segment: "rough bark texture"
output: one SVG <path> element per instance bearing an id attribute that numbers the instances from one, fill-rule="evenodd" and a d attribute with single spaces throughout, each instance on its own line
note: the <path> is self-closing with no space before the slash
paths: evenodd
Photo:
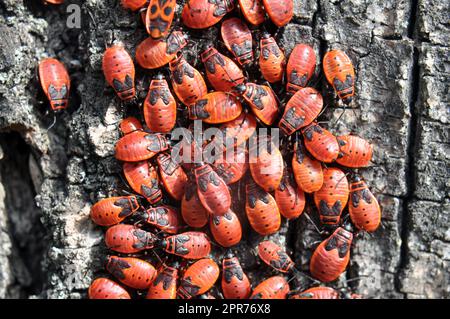
<path id="1" fill-rule="evenodd" d="M 103 243 L 103 230 L 90 223 L 89 214 L 91 204 L 120 186 L 120 166 L 112 156 L 118 135 L 118 123 L 126 114 L 111 89 L 107 88 L 101 69 L 101 57 L 107 42 L 122 41 L 133 54 L 136 46 L 146 35 L 137 15 L 123 10 L 116 0 L 65 1 L 82 7 L 82 24 L 80 29 L 66 28 L 66 6 L 45 6 L 36 1 L 1 0 L 0 5 L 0 224 L 0 298 L 34 297 L 49 298 L 84 298 L 87 287 L 101 268 L 100 257 L 107 253 Z M 281 46 L 289 53 L 297 42 L 313 44 L 321 58 L 329 48 L 345 49 L 354 62 L 357 74 L 355 110 L 345 112 L 335 132 L 356 132 L 375 144 L 374 165 L 362 171 L 383 206 L 383 226 L 372 236 L 364 236 L 355 240 L 350 267 L 337 285 L 349 285 L 356 292 L 370 298 L 448 298 L 450 293 L 450 274 L 449 136 L 449 2 L 437 0 L 345 0 L 295 0 L 295 18 L 289 25 L 278 33 Z M 39 58 L 55 55 L 69 67 L 73 86 L 70 109 L 59 118 L 55 127 L 47 132 L 53 116 L 45 114 L 49 106 L 39 88 L 35 71 Z M 321 238 L 303 216 L 297 221 L 285 223 L 280 233 L 272 237 L 294 255 L 299 268 L 307 270 L 314 243 Z M 240 247 L 244 266 L 256 281 L 272 272 L 258 263 L 252 249 L 261 238 L 250 232 Z M 322 80 L 317 83 L 330 107 L 322 118 L 336 120 L 342 111 L 336 108 L 332 91 Z M 141 69 L 138 73 L 138 89 L 145 96 L 149 78 Z M 200 47 L 191 45 L 186 51 L 188 59 L 202 68 L 195 59 Z M 357 281 L 343 282 L 357 276 L 366 276 Z M 218 31 L 214 28 L 208 34 L 215 37 Z M 308 283 L 294 282 L 293 287 Z"/>

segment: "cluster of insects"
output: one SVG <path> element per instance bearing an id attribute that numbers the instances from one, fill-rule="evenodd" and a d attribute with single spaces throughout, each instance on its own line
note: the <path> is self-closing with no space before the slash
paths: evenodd
<path id="1" fill-rule="evenodd" d="M 153 77 L 142 107 L 144 125 L 137 117 L 128 117 L 120 123 L 121 137 L 116 145 L 115 158 L 123 164 L 123 173 L 132 193 L 103 199 L 91 207 L 91 218 L 96 224 L 107 228 L 105 236 L 106 247 L 115 253 L 107 258 L 106 269 L 117 281 L 105 276 L 94 280 L 87 293 L 91 299 L 131 298 L 130 288 L 149 299 L 166 299 L 203 297 L 212 298 L 209 292 L 221 276 L 221 297 L 232 299 L 300 299 L 345 298 L 345 293 L 332 288 L 318 285 L 303 291 L 291 291 L 286 275 L 297 276 L 302 274 L 286 251 L 273 241 L 263 240 L 255 249 L 260 259 L 279 274 L 257 283 L 251 283 L 233 250 L 243 237 L 242 220 L 246 219 L 253 231 L 262 236 L 278 233 L 283 219 L 294 220 L 303 214 L 308 198 L 312 198 L 323 228 L 330 230 L 327 237 L 315 248 L 310 261 L 309 276 L 322 283 L 334 282 L 345 271 L 350 259 L 350 250 L 355 232 L 374 232 L 380 225 L 381 211 L 377 200 L 359 175 L 349 169 L 367 167 L 372 159 L 372 144 L 355 135 L 336 136 L 316 121 L 325 109 L 322 95 L 309 85 L 316 69 L 316 52 L 307 44 L 297 44 L 287 58 L 272 34 L 264 31 L 259 40 L 259 59 L 254 47 L 253 31 L 264 23 L 281 28 L 293 18 L 293 0 L 187 0 L 182 11 L 181 20 L 186 29 L 208 29 L 220 23 L 221 38 L 232 59 L 210 44 L 200 55 L 204 73 L 200 72 L 185 59 L 182 52 L 189 42 L 188 32 L 171 28 L 177 5 L 176 0 L 121 0 L 123 7 L 140 13 L 149 37 L 137 46 L 135 60 L 141 68 L 149 70 L 162 69 L 169 73 L 170 85 L 163 74 Z M 213 161 L 194 162 L 178 160 L 172 156 L 173 143 L 168 136 L 181 123 L 191 123 L 196 120 L 225 132 L 231 140 L 232 159 L 223 155 L 231 149 L 215 137 L 203 142 L 187 141 L 183 149 L 192 154 L 214 146 L 216 155 Z M 136 102 L 135 67 L 133 59 L 122 44 L 108 47 L 104 53 L 102 67 L 106 80 L 125 106 Z M 322 64 L 324 75 L 342 103 L 349 105 L 354 95 L 355 74 L 351 59 L 341 50 L 332 50 L 325 54 Z M 70 79 L 63 65 L 55 59 L 45 59 L 39 66 L 40 81 L 54 111 L 66 108 L 70 85 Z M 279 128 L 282 142 L 278 145 L 270 135 L 256 134 L 260 127 Z M 222 256 L 222 269 L 210 255 L 214 247 Z M 247 71 L 251 67 L 261 74 L 260 80 L 250 78 Z M 243 214 L 232 209 L 239 206 L 241 187 L 245 193 L 242 203 Z M 242 18 L 226 16 L 238 8 Z M 157 267 L 147 256 L 153 253 L 158 257 Z M 272 86 L 281 84 L 282 90 L 276 94 Z"/>

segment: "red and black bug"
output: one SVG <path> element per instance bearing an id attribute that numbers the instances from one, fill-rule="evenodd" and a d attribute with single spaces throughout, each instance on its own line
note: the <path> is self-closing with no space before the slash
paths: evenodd
<path id="1" fill-rule="evenodd" d="M 276 270 L 285 273 L 289 272 L 294 271 L 295 264 L 292 260 L 282 248 L 278 245 L 271 241 L 262 241 L 258 246 L 258 254 L 262 261 Z"/>
<path id="2" fill-rule="evenodd" d="M 177 293 L 178 296 L 183 299 L 190 299 L 193 297 L 203 294 L 212 288 L 219 276 L 220 271 L 218 266 L 212 259 L 206 258 L 207 259 L 202 259 L 196 262 L 186 269 L 181 280 Z"/>
<path id="3" fill-rule="evenodd" d="M 281 218 L 277 204 L 274 198 L 260 187 L 251 179 L 250 179 L 246 186 L 246 214 L 252 228 L 261 235 L 269 235 L 275 233 L 279 230 L 281 223 Z"/>
<path id="4" fill-rule="evenodd" d="M 250 106 L 253 112 L 264 124 L 268 125 L 272 125 L 278 115 L 278 103 L 275 95 L 271 88 L 267 86 L 250 83 L 240 84 L 235 87 L 235 92 L 244 98 L 244 99 Z"/>
<path id="5" fill-rule="evenodd" d="M 169 206 L 159 206 L 140 211 L 135 214 L 138 219 L 148 224 L 156 227 L 170 234 L 176 234 L 181 224 L 181 223 L 178 211 L 174 208 Z"/>
<path id="6" fill-rule="evenodd" d="M 224 181 L 228 185 L 233 184 L 241 180 L 248 170 L 249 166 L 247 158 L 247 152 L 245 147 L 237 147 L 234 152 L 230 150 L 232 149 L 228 149 L 217 157 L 212 165 L 214 169 L 217 173 Z"/>
<path id="7" fill-rule="evenodd" d="M 259 66 L 262 74 L 265 79 L 270 83 L 274 83 L 278 82 L 282 80 L 284 75 L 286 64 L 286 58 L 284 53 L 279 47 L 274 38 L 269 35 L 268 33 L 264 33 L 260 41 L 260 47 L 261 51 L 259 61 Z"/>
<path id="8" fill-rule="evenodd" d="M 232 92 L 235 87 L 240 84 L 244 82 L 245 78 L 242 71 L 235 62 L 229 58 L 218 52 L 214 47 L 210 47 L 201 54 L 202 62 L 204 63 L 207 77 L 213 88 L 217 91 L 228 92 Z"/>
<path id="9" fill-rule="evenodd" d="M 249 299 L 286 299 L 289 292 L 290 291 L 289 284 L 284 277 L 278 276 L 274 276 L 267 279 L 262 282 L 256 287 L 254 289 Z"/>
<path id="10" fill-rule="evenodd" d="M 159 169 L 161 180 L 164 187 L 171 197 L 179 201 L 181 200 L 184 194 L 188 178 L 182 167 L 177 163 L 173 159 L 170 154 L 162 153 L 157 156 L 157 161 Z"/>
<path id="11" fill-rule="evenodd" d="M 115 45 L 106 50 L 103 56 L 102 67 L 106 80 L 110 86 L 112 86 L 119 98 L 124 101 L 128 101 L 134 98 L 136 93 L 135 84 L 135 69 L 133 61 L 131 57 L 122 45 Z"/>
<path id="12" fill-rule="evenodd" d="M 154 204 L 160 201 L 162 197 L 162 193 L 159 184 L 158 174 L 154 166 L 150 162 L 146 161 L 142 161 L 143 162 L 124 163 L 123 167 L 123 171 L 126 179 L 133 190 L 143 196 L 152 204 Z"/>
<path id="13" fill-rule="evenodd" d="M 146 296 L 146 299 L 176 299 L 177 284 L 178 274 L 178 263 L 173 264 L 175 265 L 170 266 L 163 264 L 161 268 L 158 271 L 158 273 L 155 279 L 152 283 L 150 287 Z"/>
<path id="14" fill-rule="evenodd" d="M 213 92 L 206 95 L 189 107 L 189 118 L 192 120 L 201 120 L 206 123 L 211 124 L 219 124 L 231 121 L 237 118 L 242 112 L 242 105 L 232 94 L 221 92 Z"/>
<path id="15" fill-rule="evenodd" d="M 159 68 L 167 64 L 171 61 L 176 58 L 178 52 L 187 45 L 187 37 L 181 31 L 173 31 L 165 40 L 156 40 L 150 37 L 139 44 L 136 50 L 136 60 L 140 66 L 146 69 L 154 69 Z"/>
<path id="16" fill-rule="evenodd" d="M 222 262 L 222 278 L 221 285 L 223 294 L 226 299 L 246 299 L 250 296 L 251 292 L 251 284 L 246 274 L 245 274 L 237 257 L 234 256 L 231 250 L 229 250 L 226 255 Z"/>
<path id="17" fill-rule="evenodd" d="M 136 258 L 124 258 L 116 256 L 112 256 L 108 258 L 106 266 L 107 271 L 115 277 L 122 283 L 129 287 L 136 289 L 148 289 L 155 278 L 157 274 L 157 272 L 153 265 L 143 260 Z"/>
<path id="18" fill-rule="evenodd" d="M 150 0 L 146 15 L 145 23 L 147 31 L 153 39 L 157 39 L 161 38 L 167 35 L 169 31 L 174 17 L 176 6 L 177 5 L 176 0 Z"/>
<path id="19" fill-rule="evenodd" d="M 304 143 L 307 150 L 318 160 L 322 162 L 329 163 L 334 162 L 338 158 L 339 154 L 339 145 L 336 137 L 329 131 L 321 127 L 316 123 L 314 122 L 302 129 L 302 133 L 304 137 Z"/>
<path id="20" fill-rule="evenodd" d="M 147 4 L 148 0 L 121 0 L 121 4 L 125 9 L 129 9 L 133 11 L 136 11 L 142 8 Z"/>
<path id="21" fill-rule="evenodd" d="M 314 287 L 293 295 L 288 298 L 290 299 L 340 299 L 340 297 L 339 292 L 332 288 L 328 287 Z"/>
<path id="22" fill-rule="evenodd" d="M 337 136 L 337 138 L 340 148 L 339 156 L 336 160 L 336 162 L 344 166 L 350 167 L 354 168 L 365 167 L 369 165 L 372 158 L 373 148 L 371 144 L 365 140 L 357 136 L 351 135 Z"/>
<path id="23" fill-rule="evenodd" d="M 251 24 L 256 26 L 262 24 L 265 20 L 265 12 L 262 4 L 262 0 L 239 0 L 239 5 L 242 12 L 247 21 Z"/>
<path id="24" fill-rule="evenodd" d="M 326 53 L 323 60 L 323 69 L 328 82 L 333 87 L 336 92 L 338 96 L 342 100 L 344 104 L 350 104 L 354 95 L 355 73 L 352 61 L 350 59 L 345 52 L 338 50 L 333 50 Z"/>
<path id="25" fill-rule="evenodd" d="M 289 58 L 287 66 L 287 92 L 294 93 L 303 87 L 306 87 L 309 81 L 314 74 L 316 66 L 316 55 L 314 49 L 308 45 L 304 44 L 297 44 L 294 48 Z"/>
<path id="26" fill-rule="evenodd" d="M 177 104 L 170 90 L 167 82 L 164 78 L 162 74 L 158 74 L 151 82 L 148 94 L 144 102 L 143 109 L 144 117 L 146 125 L 151 131 L 159 133 L 168 133 L 173 129 L 176 123 L 177 113 Z"/>
<path id="27" fill-rule="evenodd" d="M 149 159 L 157 154 L 166 150 L 169 148 L 169 144 L 164 136 L 159 134 L 152 134 L 142 131 L 134 131 L 122 137 L 117 143 L 115 149 L 115 156 L 117 160 L 128 162 L 137 162 Z"/>
<path id="28" fill-rule="evenodd" d="M 209 255 L 211 248 L 211 244 L 209 239 L 205 233 L 192 231 L 176 235 L 170 236 L 160 240 L 158 246 L 163 249 L 167 252 L 187 259 L 198 259 L 203 258 Z"/>
<path id="29" fill-rule="evenodd" d="M 143 130 L 143 126 L 142 125 L 138 119 L 134 117 L 130 117 L 123 119 L 120 124 L 120 130 L 124 136 L 125 135 L 126 135 L 136 131 L 141 131 Z"/>
<path id="30" fill-rule="evenodd" d="M 180 100 L 184 105 L 189 106 L 207 94 L 207 87 L 202 75 L 198 70 L 194 68 L 186 61 L 182 55 L 180 55 L 172 61 L 171 61 L 169 65 L 171 73 L 172 86 L 175 93 Z"/>
<path id="31" fill-rule="evenodd" d="M 190 28 L 195 29 L 205 29 L 214 25 L 220 21 L 226 14 L 234 9 L 234 0 L 188 0 L 183 9 L 182 14 L 182 20 L 185 25 Z"/>
<path id="32" fill-rule="evenodd" d="M 197 184 L 197 194 L 204 208 L 212 215 L 222 215 L 229 211 L 231 204 L 231 196 L 227 185 L 224 181 L 212 168 L 209 164 L 203 164 L 195 168 L 194 172 Z"/>
<path id="33" fill-rule="evenodd" d="M 291 170 L 287 169 L 278 188 L 275 191 L 275 199 L 279 208 L 281 215 L 288 219 L 293 219 L 298 218 L 302 214 L 305 207 L 306 202 L 304 193 L 297 185 L 295 181 Z"/>
<path id="34" fill-rule="evenodd" d="M 294 154 L 292 162 L 292 166 L 294 175 L 296 182 L 300 189 L 307 193 L 312 193 L 317 191 L 322 188 L 323 182 L 323 173 L 322 164 L 318 161 L 308 156 L 303 145 L 299 142 L 295 144 Z"/>
<path id="35" fill-rule="evenodd" d="M 293 0 L 262 0 L 264 5 L 265 10 L 272 21 L 278 28 L 282 27 L 286 25 L 290 22 L 293 17 Z"/>
<path id="36" fill-rule="evenodd" d="M 221 30 L 221 34 L 225 45 L 228 49 L 234 56 L 241 66 L 245 66 L 252 63 L 254 58 L 252 45 L 253 45 L 252 33 L 247 26 L 243 21 L 237 18 L 231 18 L 226 20 L 222 23 Z"/>
<path id="37" fill-rule="evenodd" d="M 70 77 L 64 65 L 58 60 L 51 58 L 43 59 L 39 64 L 39 77 L 40 83 L 45 94 L 50 102 L 51 109 L 54 111 L 59 111 L 67 108 L 70 90 Z"/>
<path id="38" fill-rule="evenodd" d="M 131 215 L 139 209 L 139 204 L 137 200 L 136 196 L 123 196 L 119 197 L 112 197 L 103 199 L 98 202 L 92 206 L 90 215 L 92 220 L 98 225 L 103 226 L 111 226 L 117 224 L 121 222 L 127 217 Z"/>
<path id="39" fill-rule="evenodd" d="M 326 225 L 335 225 L 339 224 L 341 215 L 347 203 L 349 196 L 349 188 L 348 181 L 345 174 L 339 168 L 323 168 L 323 177 L 324 181 L 321 189 L 314 193 L 314 201 L 319 213 L 321 222 Z"/>
<path id="40" fill-rule="evenodd" d="M 354 174 L 351 179 L 350 187 L 349 206 L 348 208 L 350 217 L 357 229 L 369 232 L 374 232 L 379 226 L 381 222 L 381 211 L 377 200 L 366 184 L 358 174 Z"/>
<path id="41" fill-rule="evenodd" d="M 153 234 L 140 229 L 136 227 L 131 225 L 120 224 L 111 227 L 106 231 L 105 238 L 105 242 L 107 247 L 112 250 L 121 253 L 128 253 L 126 254 L 135 253 L 144 250 L 153 248 L 157 241 L 157 237 Z"/>
<path id="42" fill-rule="evenodd" d="M 246 112 L 242 112 L 240 116 L 233 120 L 225 123 L 221 125 L 219 129 L 222 134 L 220 139 L 215 137 L 212 141 L 211 144 L 223 151 L 227 148 L 236 147 L 240 146 L 248 140 L 256 131 L 257 123 L 254 115 L 250 113 Z"/>
<path id="43" fill-rule="evenodd" d="M 213 236 L 217 243 L 223 247 L 230 247 L 236 245 L 241 241 L 242 235 L 242 227 L 240 221 L 238 217 L 233 211 L 230 210 L 222 216 L 218 215 L 211 215 L 210 220 L 210 229 Z"/>
<path id="44" fill-rule="evenodd" d="M 111 280 L 106 278 L 96 278 L 91 284 L 88 290 L 88 295 L 89 299 L 131 299 L 129 294 L 123 287 Z"/>
<path id="45" fill-rule="evenodd" d="M 279 187 L 284 171 L 284 163 L 282 155 L 278 147 L 277 147 L 269 136 L 260 136 L 258 140 L 255 139 L 250 147 L 249 162 L 251 175 L 256 183 L 266 191 L 269 192 L 275 191 Z"/>
<path id="46" fill-rule="evenodd" d="M 312 123 L 319 115 L 323 106 L 323 99 L 320 93 L 313 88 L 308 87 L 299 89 L 289 101 L 286 106 L 283 116 L 279 123 L 280 129 L 287 135 L 291 135 L 296 131 Z"/>
<path id="47" fill-rule="evenodd" d="M 192 227 L 196 228 L 200 228 L 206 225 L 208 221 L 208 212 L 203 206 L 198 196 L 197 190 L 197 186 L 195 182 L 191 181 L 186 187 L 186 191 L 182 199 L 181 206 L 181 211 L 182 217 L 186 224 Z"/>
<path id="48" fill-rule="evenodd" d="M 345 228 L 338 227 L 331 236 L 322 242 L 315 250 L 311 258 L 310 265 L 310 271 L 313 277 L 323 282 L 330 282 L 335 280 L 345 271 L 350 259 L 350 248 L 352 243 L 353 237 L 350 226 L 346 224 Z"/>

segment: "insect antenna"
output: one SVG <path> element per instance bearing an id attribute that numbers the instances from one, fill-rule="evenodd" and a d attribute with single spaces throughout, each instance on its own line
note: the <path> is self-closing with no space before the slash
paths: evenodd
<path id="1" fill-rule="evenodd" d="M 53 121 L 51 125 L 47 128 L 47 132 L 48 132 L 55 126 L 56 122 L 56 114 L 53 114 Z"/>

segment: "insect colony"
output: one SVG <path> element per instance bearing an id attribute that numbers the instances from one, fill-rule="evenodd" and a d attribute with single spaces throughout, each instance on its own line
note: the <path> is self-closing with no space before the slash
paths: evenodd
<path id="1" fill-rule="evenodd" d="M 124 177 L 135 194 L 102 199 L 91 207 L 91 218 L 96 224 L 106 227 L 105 244 L 115 255 L 108 257 L 105 268 L 116 280 L 105 277 L 94 279 L 87 294 L 93 299 L 130 299 L 133 288 L 150 299 L 194 298 L 198 296 L 213 298 L 207 292 L 216 285 L 221 287 L 219 295 L 229 299 L 281 299 L 342 298 L 345 294 L 332 288 L 317 285 L 304 291 L 291 291 L 288 280 L 282 275 L 301 276 L 291 258 L 280 246 L 266 239 L 255 248 L 261 260 L 281 274 L 266 279 L 259 283 L 251 283 L 231 248 L 240 242 L 243 234 L 241 219 L 246 217 L 253 231 L 264 237 L 279 232 L 282 217 L 292 221 L 302 215 L 308 198 L 312 198 L 323 227 L 332 233 L 318 245 L 311 257 L 309 275 L 323 283 L 333 282 L 345 271 L 350 259 L 350 249 L 355 231 L 374 232 L 380 225 L 381 211 L 376 199 L 362 178 L 348 169 L 368 166 L 372 157 L 372 145 L 356 135 L 335 136 L 316 121 L 324 109 L 322 95 L 309 85 L 316 68 L 316 53 L 308 44 L 296 44 L 288 59 L 268 31 L 261 34 L 259 48 L 259 59 L 255 60 L 253 34 L 248 25 L 255 31 L 266 23 L 267 16 L 278 29 L 284 26 L 293 18 L 293 0 L 189 0 L 184 5 L 180 19 L 188 31 L 171 28 L 177 4 L 175 0 L 121 0 L 123 7 L 140 13 L 149 36 L 137 46 L 135 60 L 140 67 L 151 70 L 167 68 L 170 73 L 171 86 L 162 74 L 158 74 L 151 82 L 142 110 L 145 127 L 138 118 L 130 117 L 121 121 L 120 128 L 123 135 L 117 143 L 115 156 L 123 165 Z M 172 144 L 169 137 L 181 116 L 186 120 L 197 120 L 225 132 L 233 141 L 231 147 L 232 159 L 224 155 L 231 150 L 221 139 L 213 138 L 205 143 L 187 142 L 184 148 L 192 154 L 211 146 L 220 152 L 211 162 L 178 162 L 171 155 Z M 134 60 L 121 44 L 106 48 L 102 64 L 106 82 L 113 88 L 125 106 L 136 101 Z M 350 58 L 341 49 L 326 52 L 322 66 L 325 77 L 343 103 L 349 105 L 354 95 L 355 72 Z M 40 82 L 53 110 L 58 111 L 67 108 L 70 88 L 70 78 L 64 66 L 56 59 L 44 59 L 39 66 Z M 232 59 L 209 45 L 201 54 L 205 77 L 184 58 L 182 51 L 190 41 L 187 35 L 190 29 L 203 30 L 220 23 L 221 38 Z M 232 209 L 238 200 L 231 189 L 245 185 L 245 214 L 236 214 Z M 256 135 L 258 127 L 279 128 L 285 142 L 280 148 L 269 135 Z M 260 71 L 264 82 L 250 79 L 245 70 L 251 65 Z M 222 270 L 210 256 L 212 248 L 222 253 Z M 271 85 L 286 81 L 285 92 L 274 93 Z M 159 258 L 159 265 L 144 260 L 151 251 Z M 224 17 L 238 7 L 243 18 Z M 281 93 L 288 103 L 280 102 Z M 342 214 L 347 206 L 349 215 Z"/>

